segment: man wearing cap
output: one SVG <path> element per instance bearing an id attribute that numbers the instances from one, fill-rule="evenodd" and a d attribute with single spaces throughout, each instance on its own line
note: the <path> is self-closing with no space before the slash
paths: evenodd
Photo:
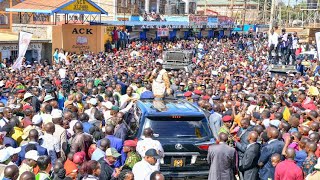
<path id="1" fill-rule="evenodd" d="M 152 92 L 153 92 L 155 97 L 158 98 L 163 98 L 167 89 L 168 91 L 170 87 L 170 83 L 168 75 L 166 70 L 162 68 L 163 60 L 161 59 L 157 59 L 156 62 L 156 67 L 152 72 L 151 76 L 149 79 L 150 82 L 152 82 Z"/>
<path id="2" fill-rule="evenodd" d="M 26 152 L 25 156 L 25 160 L 21 165 L 19 168 L 19 175 L 20 177 L 22 173 L 27 172 L 25 171 L 33 172 L 33 168 L 36 167 L 38 158 L 39 158 L 38 152 L 35 150 L 31 150 L 27 152 Z"/>
<path id="3" fill-rule="evenodd" d="M 218 133 L 219 136 L 220 133 L 224 133 L 227 134 L 229 138 L 228 139 L 227 144 L 233 146 L 234 146 L 234 142 L 231 134 L 230 133 L 230 129 L 232 125 L 232 117 L 230 115 L 226 115 L 222 117 L 223 124 L 220 129 Z"/>
<path id="4" fill-rule="evenodd" d="M 127 158 L 125 162 L 125 164 L 124 166 L 130 167 L 128 168 L 132 169 L 135 164 L 140 161 L 141 161 L 141 157 L 140 156 L 136 151 L 137 142 L 133 140 L 126 140 L 125 142 L 124 140 L 124 144 L 123 151 L 125 153 L 127 153 Z"/>
<path id="5" fill-rule="evenodd" d="M 154 167 L 157 162 L 157 160 L 161 158 L 155 149 L 148 149 L 145 153 L 145 155 L 143 159 L 139 162 L 134 165 L 132 171 L 134 175 L 135 179 L 140 180 L 148 180 L 150 179 L 150 175 L 155 171 L 159 171 L 159 168 L 155 169 Z"/>
<path id="6" fill-rule="evenodd" d="M 54 123 L 54 128 L 55 130 L 53 134 L 54 137 L 59 140 L 60 144 L 60 148 L 61 156 L 63 159 L 66 159 L 66 157 L 65 153 L 67 149 L 67 133 L 66 129 L 65 129 L 61 126 L 62 124 L 62 116 L 63 116 L 61 111 L 59 111 L 53 110 L 51 114 L 52 118 L 52 122 Z"/>
<path id="7" fill-rule="evenodd" d="M 1 149 L 0 152 L 0 176 L 1 180 L 3 177 L 3 173 L 6 166 L 9 165 L 9 164 L 11 161 L 9 149 L 4 148 L 6 149 Z"/>
<path id="8" fill-rule="evenodd" d="M 114 168 L 114 163 L 118 160 L 116 159 L 122 155 L 115 149 L 113 148 L 109 148 L 106 150 L 105 157 L 100 158 L 98 162 L 100 163 L 101 167 L 101 172 L 99 178 L 99 179 L 108 180 L 113 179 L 111 178 L 116 178 L 119 176 L 120 172 L 121 171 L 117 168 Z"/>

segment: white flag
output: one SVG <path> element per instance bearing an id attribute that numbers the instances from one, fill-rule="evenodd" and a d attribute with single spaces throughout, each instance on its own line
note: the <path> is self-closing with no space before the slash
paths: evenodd
<path id="1" fill-rule="evenodd" d="M 32 36 L 32 34 L 27 32 L 20 31 L 19 36 L 19 50 L 17 59 L 13 65 L 12 68 L 14 69 L 18 69 L 20 70 L 22 66 L 23 57 L 24 57 L 30 43 Z"/>
<path id="2" fill-rule="evenodd" d="M 316 42 L 317 47 L 318 59 L 320 59 L 320 32 L 316 32 L 315 34 Z"/>

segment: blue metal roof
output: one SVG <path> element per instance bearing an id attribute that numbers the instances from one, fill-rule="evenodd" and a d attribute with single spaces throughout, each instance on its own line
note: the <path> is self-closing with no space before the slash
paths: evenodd
<path id="1" fill-rule="evenodd" d="M 142 100 L 138 101 L 138 107 L 140 107 L 142 112 L 146 112 L 146 116 L 204 116 L 204 113 L 198 108 L 187 101 L 179 99 L 166 99 L 162 101 L 157 101 L 152 99 L 148 99 L 146 100 Z"/>

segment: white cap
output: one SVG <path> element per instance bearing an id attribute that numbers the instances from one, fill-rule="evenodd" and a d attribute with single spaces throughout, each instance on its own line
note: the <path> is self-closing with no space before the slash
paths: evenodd
<path id="1" fill-rule="evenodd" d="M 110 101 L 106 101 L 108 102 L 104 102 L 101 104 L 107 108 L 107 109 L 111 109 L 113 105 Z"/>
<path id="2" fill-rule="evenodd" d="M 97 104 L 97 99 L 95 98 L 91 98 L 89 102 L 90 104 L 95 105 Z"/>
<path id="3" fill-rule="evenodd" d="M 1 149 L 0 152 L 0 163 L 2 163 L 8 160 L 10 157 L 11 156 L 8 149 L 4 148 L 6 149 Z"/>
<path id="4" fill-rule="evenodd" d="M 28 68 L 29 68 L 33 67 L 30 65 L 25 66 Z"/>
<path id="5" fill-rule="evenodd" d="M 163 64 L 163 60 L 161 59 L 157 59 L 156 62 L 157 63 Z"/>
<path id="6" fill-rule="evenodd" d="M 44 98 L 44 101 L 42 102 L 46 102 L 54 99 L 54 97 L 53 96 L 49 94 L 50 95 L 46 95 Z"/>
<path id="7" fill-rule="evenodd" d="M 33 159 L 31 160 L 37 161 L 39 157 L 38 152 L 35 150 L 31 150 L 29 151 L 25 154 L 25 158 L 28 159 Z"/>
<path id="8" fill-rule="evenodd" d="M 16 148 L 10 147 L 5 148 L 9 151 L 10 156 L 15 155 L 13 154 L 17 154 L 21 152 L 21 147 Z"/>
<path id="9" fill-rule="evenodd" d="M 62 111 L 58 109 L 53 109 L 51 113 L 52 118 L 57 119 L 58 118 L 62 118 Z"/>
<path id="10" fill-rule="evenodd" d="M 32 94 L 27 92 L 27 93 L 24 94 L 24 96 L 23 100 L 27 100 L 25 99 L 29 98 L 33 96 Z"/>
<path id="11" fill-rule="evenodd" d="M 37 114 L 38 115 L 33 116 L 32 120 L 32 124 L 36 124 L 36 125 L 41 123 L 43 120 L 41 116 Z"/>

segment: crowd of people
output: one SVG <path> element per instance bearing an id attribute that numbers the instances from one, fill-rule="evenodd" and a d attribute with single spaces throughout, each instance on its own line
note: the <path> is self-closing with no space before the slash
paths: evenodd
<path id="1" fill-rule="evenodd" d="M 209 180 L 225 180 L 238 178 L 242 180 L 284 180 L 299 179 L 320 180 L 320 145 L 319 141 L 320 97 L 319 92 L 320 82 L 317 63 L 311 63 L 311 67 L 306 70 L 279 75 L 268 72 L 270 62 L 268 58 L 268 38 L 264 36 L 251 36 L 233 36 L 223 39 L 205 39 L 166 41 L 131 41 L 127 47 L 101 53 L 86 52 L 65 54 L 62 49 L 54 55 L 52 64 L 37 63 L 26 65 L 20 70 L 12 69 L 10 63 L 1 63 L 0 80 L 0 178 L 13 180 L 46 179 L 79 179 L 92 180 L 97 179 L 156 180 L 165 179 L 160 170 L 159 159 L 165 155 L 160 142 L 153 138 L 153 131 L 150 127 L 143 130 L 144 139 L 138 140 L 128 139 L 135 122 L 127 115 L 135 106 L 137 99 L 152 98 L 160 99 L 168 97 L 182 98 L 205 111 L 215 142 L 209 147 L 207 160 L 210 167 Z M 192 62 L 194 66 L 193 72 L 166 70 L 162 68 L 162 52 L 168 50 L 190 50 L 193 54 Z"/>

